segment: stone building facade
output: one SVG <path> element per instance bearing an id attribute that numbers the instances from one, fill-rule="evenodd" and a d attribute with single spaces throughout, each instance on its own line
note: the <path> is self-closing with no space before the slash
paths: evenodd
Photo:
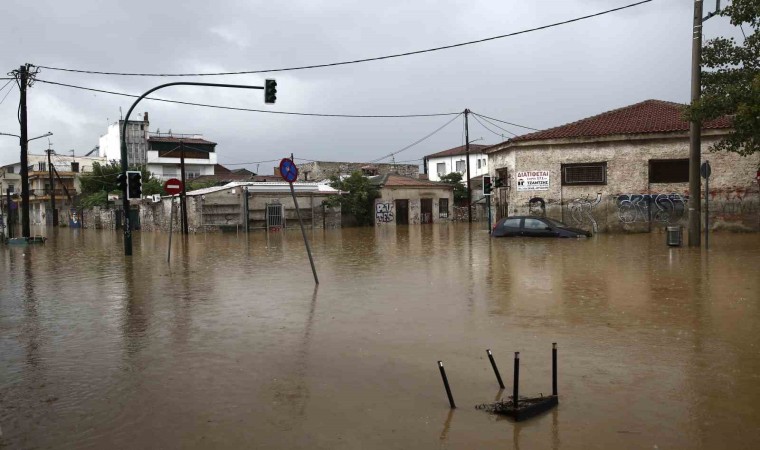
<path id="1" fill-rule="evenodd" d="M 688 166 L 689 148 L 688 125 L 681 117 L 683 105 L 655 100 L 649 100 L 562 126 L 517 137 L 484 150 L 490 155 L 492 176 L 501 180 L 504 186 L 494 190 L 493 207 L 496 218 L 512 215 L 536 215 L 550 217 L 595 232 L 643 232 L 661 230 L 667 225 L 687 224 L 689 195 Z M 730 122 L 726 117 L 703 124 L 702 137 L 702 161 L 709 161 L 712 169 L 709 190 L 710 228 L 749 231 L 760 231 L 760 196 L 756 174 L 760 161 L 760 154 L 744 157 L 734 153 L 710 152 L 710 147 L 730 131 Z M 696 194 L 702 199 L 704 212 L 704 191 Z"/>
<path id="2" fill-rule="evenodd" d="M 380 195 L 375 201 L 375 226 L 381 226 L 412 225 L 447 222 L 453 218 L 453 186 L 448 184 L 393 174 L 389 174 L 370 178 L 370 183 L 378 188 Z"/>
<path id="3" fill-rule="evenodd" d="M 419 166 L 412 164 L 365 163 L 347 162 L 316 161 L 298 164 L 299 171 L 298 180 L 303 181 L 321 181 L 326 180 L 333 176 L 339 177 L 344 176 L 348 176 L 357 171 L 361 172 L 364 176 L 373 176 L 384 175 L 394 173 L 404 176 L 417 177 L 419 173 Z M 275 174 L 279 174 L 279 169 L 275 167 Z"/>

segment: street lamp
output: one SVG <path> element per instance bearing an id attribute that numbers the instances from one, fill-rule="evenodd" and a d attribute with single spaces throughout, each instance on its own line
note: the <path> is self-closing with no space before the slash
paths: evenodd
<path id="1" fill-rule="evenodd" d="M 136 99 L 129 109 L 124 119 L 121 132 L 121 167 L 125 180 L 127 176 L 128 166 L 126 136 L 127 127 L 130 115 L 140 101 L 153 92 L 165 87 L 174 86 L 202 86 L 232 88 L 245 89 L 257 89 L 264 90 L 265 86 L 255 86 L 226 84 L 193 82 L 173 82 L 160 85 L 149 90 Z M 132 256 L 132 243 L 130 213 L 130 205 L 126 182 L 122 188 L 122 200 L 124 215 L 124 244 L 125 256 Z M 185 187 L 183 185 L 183 197 Z"/>
<path id="2" fill-rule="evenodd" d="M 0 133 L 0 135 L 11 136 L 19 138 L 21 150 L 21 170 L 20 170 L 22 189 L 22 237 L 30 237 L 29 202 L 28 170 L 27 147 L 28 142 L 53 135 L 52 131 L 30 139 L 23 143 L 21 136 L 9 133 Z"/>

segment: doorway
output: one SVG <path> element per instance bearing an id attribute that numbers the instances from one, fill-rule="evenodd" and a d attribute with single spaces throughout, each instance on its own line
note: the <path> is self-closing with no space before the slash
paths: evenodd
<path id="1" fill-rule="evenodd" d="M 429 224 L 433 223 L 432 209 L 432 205 L 433 199 L 421 199 L 421 224 Z"/>
<path id="2" fill-rule="evenodd" d="M 408 214 L 409 202 L 406 198 L 402 200 L 395 200 L 396 218 L 396 225 L 409 225 Z"/>

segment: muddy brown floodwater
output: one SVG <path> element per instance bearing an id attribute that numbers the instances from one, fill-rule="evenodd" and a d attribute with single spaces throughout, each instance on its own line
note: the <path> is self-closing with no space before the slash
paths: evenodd
<path id="1" fill-rule="evenodd" d="M 171 265 L 166 262 L 167 234 L 135 233 L 135 255 L 125 259 L 119 232 L 88 230 L 52 229 L 46 246 L 0 248 L 0 448 L 146 448 L 463 449 L 760 448 L 760 237 L 756 234 L 713 234 L 709 251 L 666 247 L 664 234 L 602 235 L 585 240 L 490 239 L 484 231 L 457 224 L 389 229 L 314 230 L 309 233 L 321 283 L 316 291 L 299 232 L 191 235 L 186 242 L 175 237 Z M 511 393 L 513 352 L 521 351 L 521 394 L 551 393 L 551 342 L 559 343 L 559 408 L 519 425 L 473 408 Z M 443 359 L 458 409 L 450 411 L 436 361 Z M 500 393 L 485 351 L 491 348 L 508 389 Z"/>

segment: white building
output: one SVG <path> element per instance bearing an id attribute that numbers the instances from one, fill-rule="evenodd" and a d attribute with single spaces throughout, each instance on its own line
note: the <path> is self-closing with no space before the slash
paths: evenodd
<path id="1" fill-rule="evenodd" d="M 468 179 L 466 159 L 466 150 L 465 146 L 460 146 L 423 157 L 426 172 L 430 181 L 440 181 L 441 176 L 454 172 L 460 173 L 464 182 Z M 476 145 L 470 144 L 470 170 L 472 173 L 469 178 L 478 177 L 482 175 L 488 174 L 488 155 L 482 153 L 482 149 L 489 147 L 485 145 Z"/>
<path id="2" fill-rule="evenodd" d="M 145 112 L 142 120 L 129 120 L 127 124 L 127 134 L 126 138 L 127 148 L 127 158 L 129 166 L 138 165 L 142 165 L 147 163 L 148 140 L 149 121 L 147 112 Z M 125 121 L 121 120 L 108 126 L 107 134 L 100 137 L 99 142 L 99 156 L 106 158 L 108 160 L 121 160 L 121 130 Z"/>
<path id="3" fill-rule="evenodd" d="M 216 143 L 206 140 L 200 135 L 192 135 L 157 133 L 150 133 L 148 139 L 148 150 L 146 156 L 146 168 L 155 177 L 163 181 L 172 178 L 179 178 L 181 174 L 181 153 L 184 146 L 186 179 L 189 180 L 204 175 L 214 175 L 214 167 L 217 163 L 217 155 L 215 151 Z"/>

